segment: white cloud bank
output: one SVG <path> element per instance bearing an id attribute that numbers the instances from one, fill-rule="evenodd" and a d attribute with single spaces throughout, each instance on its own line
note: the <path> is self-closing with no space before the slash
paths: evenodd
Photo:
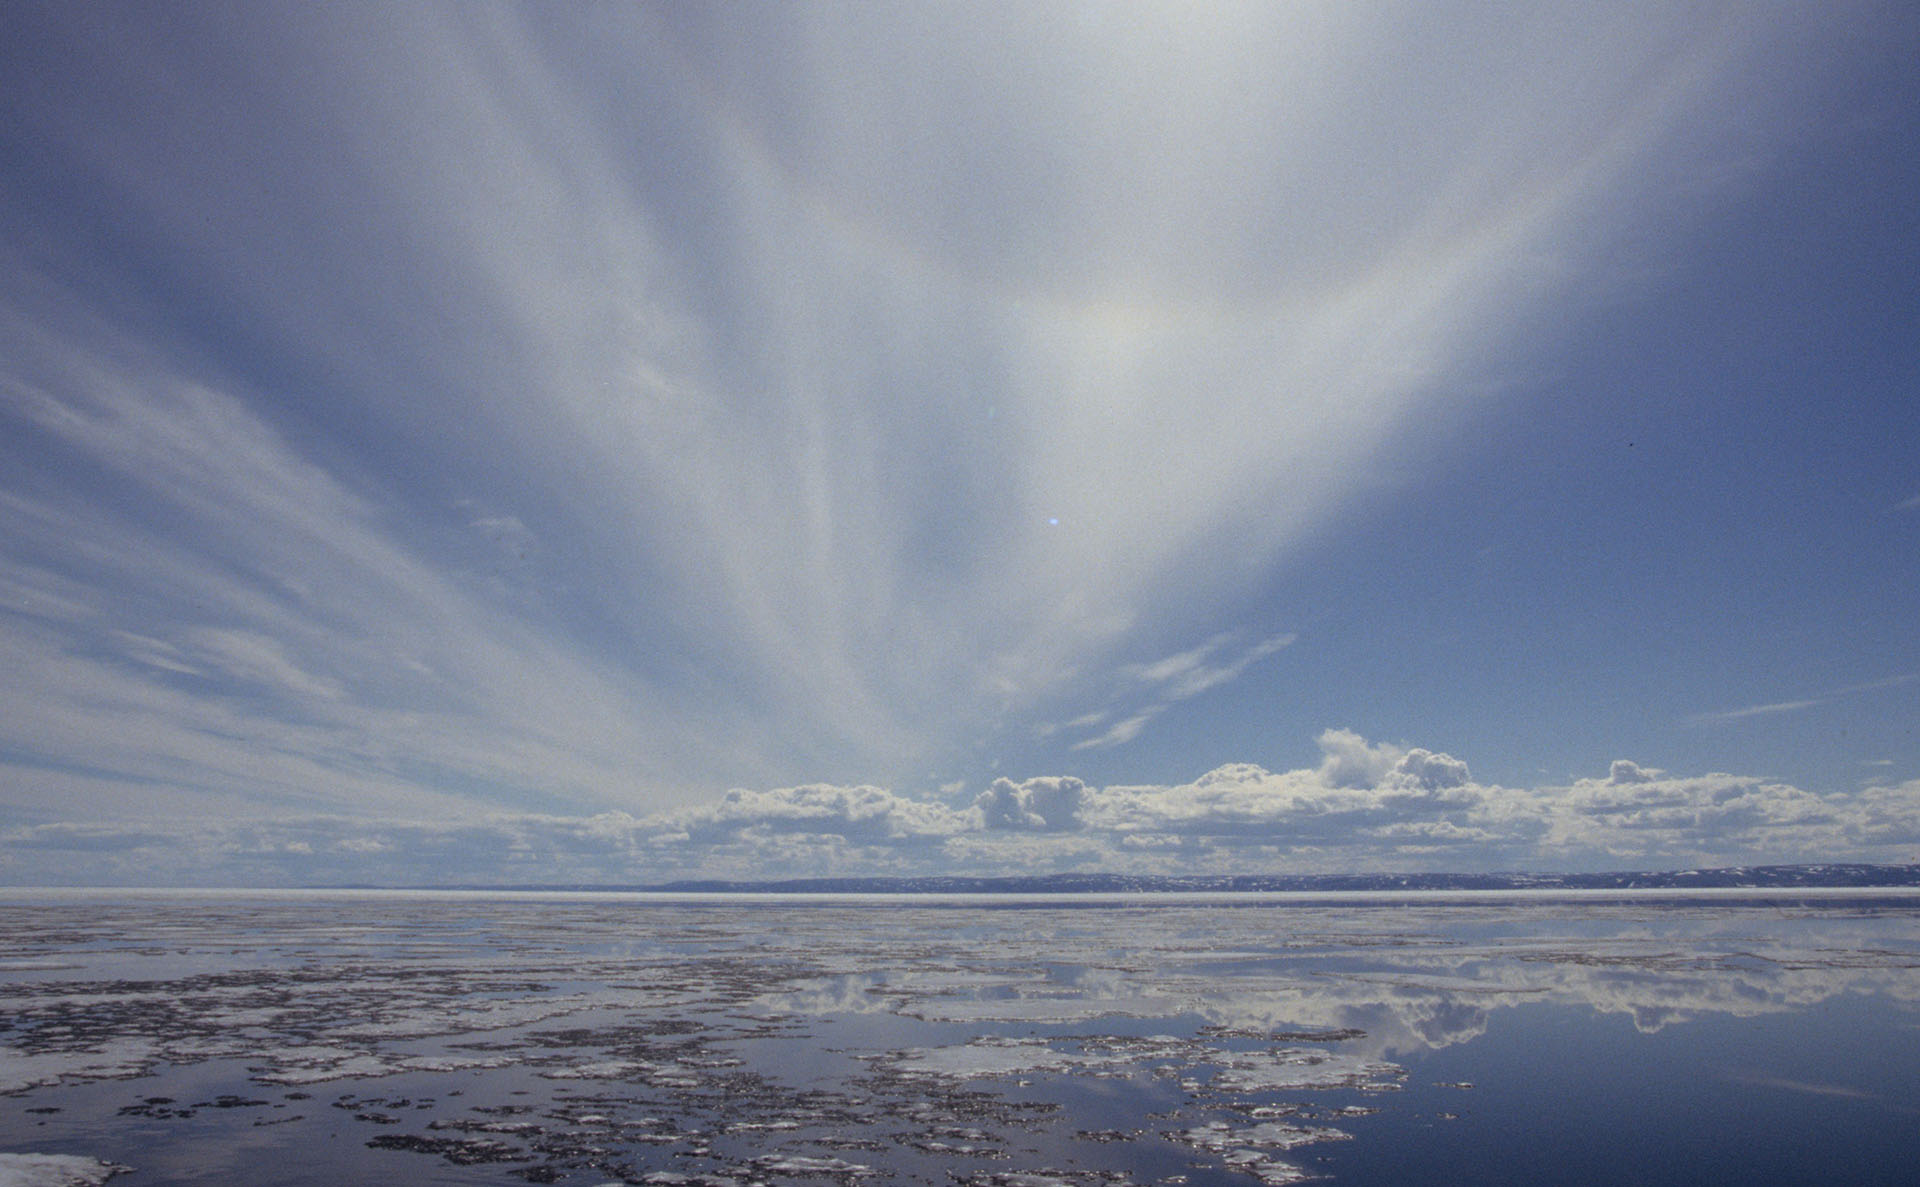
<path id="1" fill-rule="evenodd" d="M 1909 861 L 1920 857 L 1920 781 L 1823 795 L 1762 778 L 1724 774 L 1678 776 L 1620 759 L 1607 774 L 1561 786 L 1509 788 L 1475 782 L 1465 761 L 1427 749 L 1370 742 L 1348 730 L 1327 730 L 1318 766 L 1277 773 L 1249 764 L 1225 765 L 1185 785 L 1092 787 L 1073 777 L 998 779 L 963 807 L 871 787 L 808 786 L 730 793 L 704 806 L 646 816 L 615 812 L 584 816 L 505 814 L 474 822 L 399 822 L 329 818 L 139 827 L 57 822 L 0 832 L 0 881 L 21 883 L 382 884 L 533 883 L 652 883 L 692 877 L 747 878 L 950 873 L 999 874 L 1101 870 L 1160 874 L 1518 870 L 1571 871 L 1815 861 Z"/>

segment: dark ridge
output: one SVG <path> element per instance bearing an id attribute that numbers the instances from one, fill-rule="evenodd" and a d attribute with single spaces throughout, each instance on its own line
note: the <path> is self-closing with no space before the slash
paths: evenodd
<path id="1" fill-rule="evenodd" d="M 1883 888 L 1920 886 L 1920 865 L 1827 864 L 1747 866 L 1669 871 L 1625 871 L 1598 873 L 1535 873 L 1301 874 L 1152 876 L 1103 873 L 1075 873 L 1027 876 L 822 877 L 775 880 L 682 880 L 658 884 L 608 884 L 470 885 L 441 889 L 774 894 L 1058 894 L 1087 893 L 1444 891 L 1453 890 L 1584 890 L 1726 888 L 1740 889 Z"/>

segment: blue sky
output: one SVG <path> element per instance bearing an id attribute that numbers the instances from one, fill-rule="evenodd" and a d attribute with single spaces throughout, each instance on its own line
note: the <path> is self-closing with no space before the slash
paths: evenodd
<path id="1" fill-rule="evenodd" d="M 9 6 L 0 31 L 0 673 L 0 881 L 640 881 L 697 874 L 1124 868 L 1163 871 L 1638 867 L 1767 860 L 1920 860 L 1920 230 L 1918 16 L 1903 4 L 1482 6 L 1299 4 L 1240 7 L 1046 6 Z"/>

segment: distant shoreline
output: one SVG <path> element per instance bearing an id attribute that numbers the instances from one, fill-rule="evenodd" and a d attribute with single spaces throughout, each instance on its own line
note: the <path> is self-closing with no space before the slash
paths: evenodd
<path id="1" fill-rule="evenodd" d="M 1026 903 L 1096 904 L 1125 903 L 1387 902 L 1396 900 L 1473 902 L 1684 898 L 1721 900 L 1840 899 L 1865 897 L 1920 898 L 1920 865 L 1818 864 L 1584 874 L 1454 874 L 1157 876 L 1074 874 L 1023 877 L 819 878 L 753 882 L 712 880 L 616 885 L 562 884 L 475 884 L 444 886 L 173 887 L 0 887 L 0 897 L 100 897 L 118 894 L 179 896 L 252 894 L 267 897 L 517 897 L 547 899 L 718 902 L 787 901 Z"/>
<path id="2" fill-rule="evenodd" d="M 562 904 L 672 908 L 723 907 L 772 910 L 782 908 L 1031 910 L 1220 908 L 1512 908 L 1549 905 L 1607 907 L 1715 906 L 1729 908 L 1920 907 L 1920 886 L 1887 887 L 1764 887 L 1327 891 L 1176 891 L 966 894 L 950 892 L 822 892 L 393 888 L 196 888 L 0 887 L 0 904 L 11 907 L 124 902 L 307 904 L 329 903 L 398 904 Z"/>

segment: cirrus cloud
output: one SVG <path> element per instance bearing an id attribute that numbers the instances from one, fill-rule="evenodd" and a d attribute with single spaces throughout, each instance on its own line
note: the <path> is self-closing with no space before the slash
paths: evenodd
<path id="1" fill-rule="evenodd" d="M 26 154 L 0 204 L 0 519 L 8 687 L 0 731 L 30 821 L 72 792 L 164 814 L 266 803 L 347 813 L 666 810 L 726 787 L 898 781 L 942 763 L 949 779 L 1050 707 L 1071 705 L 1062 758 L 1139 743 L 1169 706 L 1221 689 L 1292 636 L 1219 628 L 1279 564 L 1389 475 L 1395 442 L 1463 416 L 1551 302 L 1619 284 L 1615 248 L 1668 226 L 1696 177 L 1768 147 L 1767 114 L 1814 76 L 1816 21 L 1755 20 L 1738 5 L 1530 5 L 1523 12 L 1329 3 L 1188 10 L 996 8 L 320 6 L 117 10 L 108 21 L 54 5 L 10 14 L 0 112 Z"/>

